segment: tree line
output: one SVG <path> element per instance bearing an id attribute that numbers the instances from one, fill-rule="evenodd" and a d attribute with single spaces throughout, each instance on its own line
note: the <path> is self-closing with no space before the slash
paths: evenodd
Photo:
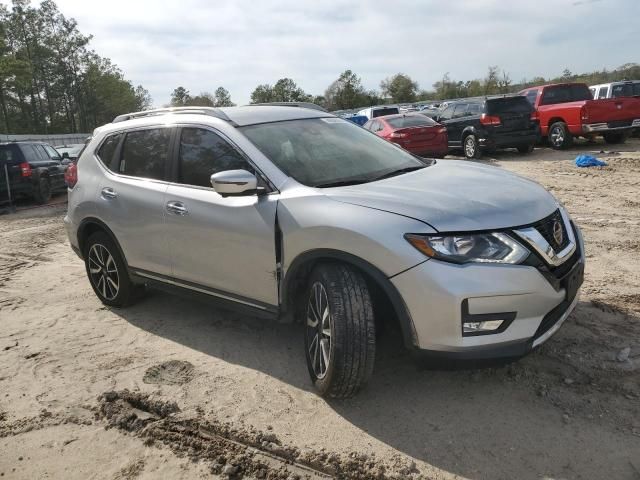
<path id="1" fill-rule="evenodd" d="M 408 103 L 501 94 L 515 93 L 527 87 L 550 83 L 573 82 L 582 82 L 590 85 L 628 79 L 640 79 L 640 65 L 636 63 L 628 63 L 612 70 L 605 69 L 588 73 L 575 74 L 566 68 L 560 76 L 549 78 L 539 76 L 514 83 L 509 74 L 497 66 L 489 66 L 486 75 L 482 78 L 463 81 L 452 79 L 447 72 L 429 90 L 421 89 L 417 81 L 402 72 L 380 81 L 380 90 L 368 90 L 363 86 L 361 78 L 351 70 L 346 70 L 327 87 L 323 95 L 308 94 L 290 78 L 282 78 L 273 84 L 259 84 L 250 95 L 251 103 L 284 102 L 310 102 L 321 106 L 330 111 L 355 109 L 374 105 L 396 103 Z M 214 96 L 204 93 L 192 98 L 183 87 L 178 87 L 171 96 L 171 105 L 228 106 L 233 105 L 226 89 L 220 87 Z"/>
<path id="2" fill-rule="evenodd" d="M 150 95 L 142 86 L 135 87 L 109 59 L 100 56 L 87 46 L 92 37 L 81 33 L 75 20 L 66 18 L 59 10 L 53 0 L 45 0 L 38 6 L 31 6 L 29 0 L 13 0 L 10 8 L 0 3 L 0 131 L 16 134 L 25 133 L 40 133 L 44 134 L 89 132 L 98 126 L 109 122 L 118 114 L 150 108 L 152 101 Z"/>

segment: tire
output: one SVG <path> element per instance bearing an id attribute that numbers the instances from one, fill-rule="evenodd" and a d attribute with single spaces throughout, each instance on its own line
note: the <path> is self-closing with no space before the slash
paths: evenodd
<path id="1" fill-rule="evenodd" d="M 603 134 L 603 137 L 606 143 L 611 144 L 617 144 L 624 143 L 626 139 L 626 135 L 623 133 L 619 133 L 609 132 Z"/>
<path id="2" fill-rule="evenodd" d="M 534 145 L 533 144 L 530 144 L 526 145 L 522 145 L 517 147 L 518 152 L 521 154 L 528 154 L 532 153 L 534 149 Z"/>
<path id="3" fill-rule="evenodd" d="M 368 287 L 363 277 L 358 271 L 347 265 L 332 263 L 318 265 L 312 272 L 305 294 L 302 299 L 300 312 L 304 315 L 305 335 L 305 355 L 310 376 L 316 388 L 322 396 L 337 398 L 347 398 L 352 396 L 363 387 L 372 375 L 375 356 L 375 326 L 373 306 Z"/>
<path id="4" fill-rule="evenodd" d="M 556 122 L 550 126 L 548 134 L 548 139 L 550 146 L 554 149 L 558 150 L 567 148 L 571 146 L 573 142 L 573 136 L 569 131 L 566 123 L 562 122 Z"/>
<path id="5" fill-rule="evenodd" d="M 40 204 L 45 204 L 49 202 L 51 198 L 51 188 L 49 180 L 47 177 L 40 177 L 35 187 L 34 196 L 35 201 Z"/>
<path id="6" fill-rule="evenodd" d="M 134 299 L 137 288 L 130 279 L 125 262 L 113 240 L 105 233 L 100 231 L 92 234 L 87 240 L 84 255 L 86 272 L 93 290 L 103 304 L 115 307 L 123 307 L 129 305 Z"/>
<path id="7" fill-rule="evenodd" d="M 482 153 L 478 144 L 476 136 L 472 134 L 465 136 L 462 143 L 463 145 L 463 150 L 464 154 L 467 159 L 477 159 L 481 158 Z"/>

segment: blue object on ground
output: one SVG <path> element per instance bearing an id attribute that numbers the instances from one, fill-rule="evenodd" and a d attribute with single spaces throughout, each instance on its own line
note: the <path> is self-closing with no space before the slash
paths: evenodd
<path id="1" fill-rule="evenodd" d="M 596 158 L 592 156 L 583 154 L 576 157 L 575 162 L 576 166 L 581 167 L 606 166 L 607 166 L 607 163 Z"/>

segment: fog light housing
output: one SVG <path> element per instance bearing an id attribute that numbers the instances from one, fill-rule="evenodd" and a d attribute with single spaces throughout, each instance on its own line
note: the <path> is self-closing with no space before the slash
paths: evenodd
<path id="1" fill-rule="evenodd" d="M 463 322 L 463 333 L 468 334 L 470 333 L 491 332 L 499 329 L 504 322 L 504 320 L 488 320 L 490 321 L 472 322 Z"/>
<path id="2" fill-rule="evenodd" d="M 469 299 L 464 299 L 461 304 L 462 334 L 463 337 L 496 334 L 504 332 L 515 319 L 518 312 L 501 312 L 477 314 L 471 314 L 469 311 Z"/>

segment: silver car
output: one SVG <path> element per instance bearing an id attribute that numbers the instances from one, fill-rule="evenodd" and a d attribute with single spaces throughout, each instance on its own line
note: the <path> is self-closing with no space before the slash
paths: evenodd
<path id="1" fill-rule="evenodd" d="M 66 226 L 72 247 L 85 262 L 87 274 L 97 296 L 107 306 L 122 307 L 134 300 L 145 285 L 156 284 L 203 294 L 230 306 L 268 317 L 284 317 L 304 325 L 304 350 L 311 379 L 323 396 L 346 397 L 353 395 L 372 376 L 377 334 L 385 327 L 397 326 L 408 349 L 431 358 L 476 359 L 522 356 L 550 338 L 575 307 L 583 277 L 584 251 L 581 232 L 555 198 L 537 183 L 497 168 L 464 161 L 429 161 L 420 159 L 350 122 L 316 109 L 265 105 L 227 108 L 194 108 L 164 109 L 125 115 L 97 129 L 72 172 Z"/>

